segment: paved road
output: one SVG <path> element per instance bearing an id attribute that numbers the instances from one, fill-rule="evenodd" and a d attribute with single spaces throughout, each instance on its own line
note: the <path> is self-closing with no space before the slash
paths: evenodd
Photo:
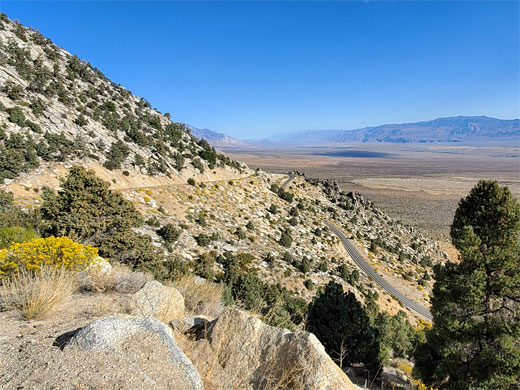
<path id="1" fill-rule="evenodd" d="M 285 190 L 286 187 L 294 180 L 295 176 L 294 174 L 289 174 L 289 178 L 279 187 L 284 190 Z"/>
<path id="2" fill-rule="evenodd" d="M 359 268 L 367 275 L 391 295 L 401 302 L 406 307 L 416 312 L 431 321 L 432 319 L 432 315 L 428 309 L 412 300 L 399 291 L 378 274 L 364 259 L 347 238 L 341 230 L 334 225 L 326 221 L 323 223 L 327 225 L 340 240 L 348 253 Z"/>
<path id="3" fill-rule="evenodd" d="M 190 186 L 190 184 L 186 183 L 171 183 L 169 184 L 165 184 L 150 186 L 145 186 L 145 185 L 138 187 L 129 187 L 121 188 L 120 190 L 122 191 L 137 190 L 142 188 L 147 189 L 157 189 L 170 187 L 181 186 Z M 226 183 L 231 180 L 232 181 L 238 181 L 243 180 L 254 177 L 255 175 L 253 174 L 251 175 L 234 179 L 226 179 L 206 181 L 200 181 L 205 184 L 220 183 Z"/>

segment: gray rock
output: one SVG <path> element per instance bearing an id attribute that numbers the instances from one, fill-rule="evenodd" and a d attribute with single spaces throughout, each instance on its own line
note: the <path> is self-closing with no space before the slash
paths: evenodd
<path id="1" fill-rule="evenodd" d="M 326 353 L 324 347 L 313 334 L 305 332 L 292 333 L 287 330 L 268 326 L 260 320 L 237 309 L 228 309 L 212 322 L 204 336 L 209 342 L 219 359 L 219 364 L 230 378 L 240 378 L 243 382 L 243 388 L 267 388 L 290 382 L 297 388 L 308 390 L 351 390 L 358 389 Z"/>
<path id="2" fill-rule="evenodd" d="M 214 318 L 202 315 L 197 315 L 195 316 L 190 316 L 185 318 L 179 319 L 175 319 L 170 321 L 170 325 L 176 330 L 183 333 L 196 329 L 207 327 Z"/>
<path id="3" fill-rule="evenodd" d="M 160 282 L 154 280 L 148 282 L 138 291 L 132 297 L 133 315 L 148 316 L 159 317 L 166 322 L 176 318 L 183 318 L 185 306 L 184 304 L 184 298 L 178 290 L 172 287 L 163 286 Z"/>
<path id="4" fill-rule="evenodd" d="M 123 343 L 126 339 L 137 334 L 154 334 L 158 336 L 170 352 L 170 361 L 184 374 L 185 378 L 191 385 L 190 390 L 203 390 L 203 384 L 200 376 L 197 370 L 181 349 L 177 345 L 172 330 L 162 322 L 154 318 L 134 318 L 104 317 L 93 322 L 78 331 L 65 348 L 66 350 L 72 347 L 77 347 L 82 350 L 87 351 L 117 351 L 119 345 Z"/>

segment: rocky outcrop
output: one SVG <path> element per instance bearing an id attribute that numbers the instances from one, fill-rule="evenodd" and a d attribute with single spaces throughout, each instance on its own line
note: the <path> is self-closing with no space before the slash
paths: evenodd
<path id="1" fill-rule="evenodd" d="M 202 380 L 197 370 L 176 343 L 172 330 L 163 323 L 154 318 L 131 318 L 105 317 L 91 323 L 78 331 L 65 348 L 65 352 L 73 348 L 78 348 L 83 351 L 92 352 L 96 351 L 119 352 L 123 353 L 121 346 L 128 339 L 133 337 L 133 348 L 141 342 L 145 345 L 148 336 L 155 337 L 157 342 L 167 349 L 169 356 L 169 364 L 168 371 L 164 374 L 175 377 L 178 384 L 172 383 L 172 389 L 203 390 Z M 141 356 L 146 362 L 150 357 L 145 354 Z M 147 365 L 156 363 L 148 361 Z M 190 386 L 185 388 L 186 384 Z"/>
<path id="2" fill-rule="evenodd" d="M 265 325 L 262 321 L 237 309 L 228 309 L 210 324 L 204 335 L 217 359 L 218 365 L 225 373 L 227 378 L 235 386 L 245 389 L 287 388 L 292 389 L 321 390 L 345 390 L 357 388 L 326 353 L 324 347 L 314 335 L 306 332 L 299 332 L 293 333 L 286 330 Z"/>
<path id="3" fill-rule="evenodd" d="M 132 295 L 132 313 L 141 316 L 147 316 L 158 317 L 166 323 L 174 319 L 183 317 L 185 308 L 184 299 L 180 292 L 175 288 L 162 285 L 159 281 L 148 281 L 139 291 Z"/>
<path id="4" fill-rule="evenodd" d="M 169 322 L 174 330 L 176 330 L 182 333 L 197 331 L 198 329 L 207 327 L 214 318 L 208 316 L 202 315 L 197 315 L 179 319 L 175 319 Z"/>

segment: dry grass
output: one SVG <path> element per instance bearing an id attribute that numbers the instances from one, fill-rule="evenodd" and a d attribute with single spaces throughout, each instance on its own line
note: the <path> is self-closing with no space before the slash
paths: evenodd
<path id="1" fill-rule="evenodd" d="M 103 293 L 115 291 L 122 293 L 134 293 L 143 287 L 146 282 L 152 279 L 150 275 L 140 272 L 135 272 L 125 265 L 115 263 L 110 270 L 106 271 L 100 268 L 95 268 L 88 272 L 81 273 L 78 277 L 80 291 L 85 292 Z"/>
<path id="2" fill-rule="evenodd" d="M 201 282 L 196 280 L 196 277 L 188 274 L 173 282 L 173 286 L 180 291 L 184 298 L 185 302 L 187 316 L 195 314 L 213 316 L 217 315 L 220 307 L 223 293 L 223 285 L 212 283 L 207 281 Z"/>
<path id="3" fill-rule="evenodd" d="M 177 304 L 176 300 L 170 299 L 166 299 L 160 304 L 159 309 L 155 317 L 164 323 L 169 326 L 171 320 L 179 318 L 179 308 Z"/>
<path id="4" fill-rule="evenodd" d="M 23 318 L 28 320 L 44 318 L 50 314 L 74 292 L 77 286 L 74 273 L 61 268 L 56 270 L 52 267 L 42 267 L 40 272 L 33 272 L 25 270 L 20 270 L 19 275 L 11 279 L 3 280 L 0 289 L 0 302 L 3 307 L 17 310 Z"/>

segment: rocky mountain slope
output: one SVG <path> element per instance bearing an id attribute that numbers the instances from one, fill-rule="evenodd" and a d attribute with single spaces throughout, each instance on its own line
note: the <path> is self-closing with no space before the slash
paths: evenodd
<path id="1" fill-rule="evenodd" d="M 481 116 L 461 116 L 457 117 L 450 117 L 415 123 L 389 124 L 352 130 L 311 130 L 279 135 L 268 140 L 272 143 L 288 143 L 300 145 L 319 145 L 340 143 L 363 142 L 394 143 L 442 143 L 475 144 L 492 141 L 520 141 L 520 119 L 505 120 Z"/>
<path id="2" fill-rule="evenodd" d="M 184 353 L 211 377 L 212 388 L 268 388 L 263 381 L 275 372 L 279 381 L 295 367 L 277 366 L 305 353 L 305 383 L 313 383 L 312 389 L 352 388 L 349 380 L 325 353 L 321 344 L 310 334 L 288 332 L 304 330 L 309 302 L 332 280 L 375 313 L 400 314 L 381 318 L 408 318 L 413 325 L 423 324 L 424 318 L 403 306 L 358 269 L 333 232 L 323 222 L 330 221 L 351 238 L 357 250 L 376 271 L 408 297 L 427 308 L 432 290 L 432 267 L 448 258 L 436 243 L 385 215 L 377 206 L 355 193 L 343 193 L 334 181 L 316 180 L 295 173 L 291 176 L 254 171 L 216 151 L 207 141 L 195 139 L 187 127 L 152 109 L 150 103 L 106 79 L 100 71 L 57 47 L 35 30 L 28 29 L 0 15 L 0 190 L 12 193 L 12 198 L 0 191 L 2 211 L 15 209 L 18 217 L 25 211 L 40 221 L 33 226 L 35 234 L 61 236 L 67 230 L 74 239 L 99 248 L 99 253 L 114 265 L 123 263 L 169 284 L 187 276 L 193 278 L 178 290 L 188 299 L 187 290 L 201 284 L 220 289 L 214 304 L 222 309 L 223 304 L 236 308 L 212 314 L 205 327 L 189 334 L 179 331 L 186 343 Z M 134 336 L 154 328 L 155 335 L 147 335 L 151 345 L 158 345 L 155 358 L 169 368 L 172 363 L 167 356 L 175 355 L 174 364 L 187 362 L 172 344 L 173 337 L 157 323 L 124 320 L 123 314 L 161 317 L 164 313 L 150 312 L 150 302 L 160 302 L 163 287 L 145 280 L 135 290 L 110 297 L 109 312 L 123 319 L 105 319 L 84 329 L 105 329 L 106 322 L 132 332 L 123 340 L 106 337 L 124 351 L 140 355 L 130 363 L 113 358 L 123 366 L 129 364 L 139 372 L 144 346 Z M 70 346 L 56 339 L 64 354 L 52 350 L 50 367 L 59 367 L 62 358 L 94 367 L 101 364 L 98 354 L 86 360 L 80 341 Z M 26 344 L 12 341 L 11 330 L 3 329 L 18 360 L 29 359 L 35 367 L 40 364 L 38 350 L 49 340 Z M 162 389 L 160 374 L 151 370 L 133 378 L 143 389 L 150 378 Z M 88 292 L 109 291 L 107 284 L 117 284 L 118 276 L 103 276 Z M 106 312 L 94 316 L 80 311 L 60 318 L 74 318 L 74 325 L 85 326 L 85 318 L 100 319 Z M 103 378 L 97 376 L 98 386 L 123 380 L 117 370 Z M 24 374 L 12 379 L 6 371 L 0 382 L 23 386 Z M 236 373 L 251 387 L 225 385 L 227 380 L 237 380 Z M 9 313 L 3 318 L 17 329 L 23 328 Z M 178 301 L 179 294 L 169 290 L 167 302 Z M 267 325 L 248 314 L 238 311 L 236 307 L 257 314 Z M 72 297 L 72 310 L 81 304 L 83 297 Z M 195 303 L 191 314 L 200 314 L 201 302 Z M 290 386 L 272 388 L 298 388 L 293 377 Z M 240 345 L 248 343 L 247 351 L 240 354 Z M 187 319 L 179 312 L 173 317 Z M 70 331 L 63 323 L 59 330 Z M 173 328 L 186 326 L 175 322 Z M 223 339 L 231 334 L 237 339 Z"/>
<path id="3" fill-rule="evenodd" d="M 88 167 L 137 205 L 146 222 L 135 231 L 152 239 L 158 253 L 166 259 L 178 259 L 193 272 L 207 278 L 222 277 L 225 270 L 224 254 L 231 254 L 244 272 L 252 273 L 265 283 L 281 286 L 293 295 L 308 302 L 316 293 L 318 287 L 332 280 L 338 281 L 362 301 L 375 298 L 382 309 L 395 313 L 403 307 L 358 270 L 334 234 L 325 227 L 323 221 L 332 221 L 355 239 L 359 250 L 376 269 L 413 299 L 427 306 L 432 284 L 432 265 L 446 260 L 446 255 L 437 245 L 411 228 L 401 225 L 384 214 L 372 203 L 353 193 L 345 194 L 333 182 L 312 180 L 299 176 L 284 190 L 279 190 L 287 176 L 258 172 L 254 174 L 243 165 L 218 153 L 206 142 L 195 139 L 183 124 L 173 122 L 151 108 L 150 104 L 106 79 L 101 72 L 57 47 L 37 32 L 10 21 L 3 16 L 0 34 L 3 55 L 0 70 L 2 112 L 0 118 L 3 134 L 0 144 L 0 171 L 5 182 L 3 187 L 14 193 L 20 204 L 27 208 L 36 207 L 42 202 L 40 190 L 43 186 L 59 188 L 59 180 L 74 163 Z M 160 232 L 167 225 L 175 237 L 169 243 Z"/>
<path id="4" fill-rule="evenodd" d="M 0 120 L 2 124 L 0 130 L 0 180 L 15 178 L 20 174 L 53 162 L 96 161 L 109 170 L 118 169 L 124 171 L 178 177 L 207 173 L 208 179 L 220 173 L 228 177 L 240 175 L 246 167 L 217 152 L 205 141 L 196 140 L 184 124 L 171 121 L 169 113 L 161 114 L 145 99 L 134 96 L 131 92 L 107 79 L 99 69 L 58 47 L 38 32 L 12 22 L 4 15 L 0 20 Z"/>

